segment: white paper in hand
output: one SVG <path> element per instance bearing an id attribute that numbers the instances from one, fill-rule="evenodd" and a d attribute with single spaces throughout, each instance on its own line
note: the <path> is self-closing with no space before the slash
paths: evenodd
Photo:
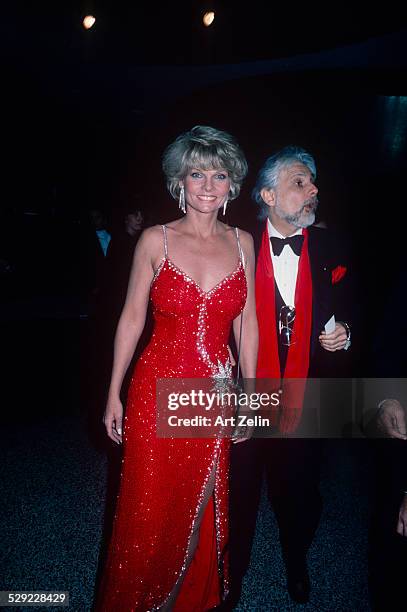
<path id="1" fill-rule="evenodd" d="M 325 330 L 326 334 L 329 334 L 335 331 L 335 327 L 336 325 L 335 321 L 335 317 L 333 314 L 332 316 L 325 325 Z"/>

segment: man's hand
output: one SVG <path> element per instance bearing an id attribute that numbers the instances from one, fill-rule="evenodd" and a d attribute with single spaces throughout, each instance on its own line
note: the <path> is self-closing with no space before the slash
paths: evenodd
<path id="1" fill-rule="evenodd" d="M 404 496 L 400 509 L 399 514 L 397 528 L 397 533 L 401 535 L 402 536 L 407 537 L 407 492 Z"/>
<path id="2" fill-rule="evenodd" d="M 385 433 L 386 436 L 403 440 L 407 440 L 406 422 L 406 418 L 404 410 L 399 401 L 395 399 L 385 399 L 379 404 L 379 408 L 376 419 L 377 425 L 380 430 Z"/>
<path id="3" fill-rule="evenodd" d="M 347 332 L 345 326 L 340 323 L 341 322 L 336 322 L 335 329 L 332 333 L 328 334 L 324 331 L 322 331 L 319 337 L 319 341 L 322 347 L 326 350 L 332 352 L 339 350 L 342 350 L 345 346 L 347 339 Z"/>

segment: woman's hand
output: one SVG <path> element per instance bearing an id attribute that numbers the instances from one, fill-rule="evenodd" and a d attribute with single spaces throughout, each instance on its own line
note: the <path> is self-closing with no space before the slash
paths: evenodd
<path id="1" fill-rule="evenodd" d="M 122 444 L 122 431 L 123 411 L 123 407 L 119 397 L 116 396 L 112 398 L 109 397 L 106 408 L 103 420 L 107 433 L 108 437 L 118 444 Z"/>
<path id="2" fill-rule="evenodd" d="M 246 425 L 241 426 L 237 425 L 235 429 L 231 438 L 232 443 L 237 444 L 251 439 L 253 435 L 255 427 Z"/>

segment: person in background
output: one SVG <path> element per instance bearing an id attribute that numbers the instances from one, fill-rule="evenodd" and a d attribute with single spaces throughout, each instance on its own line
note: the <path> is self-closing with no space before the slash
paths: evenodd
<path id="1" fill-rule="evenodd" d="M 115 330 L 117 322 L 125 300 L 128 280 L 130 272 L 135 249 L 139 238 L 145 225 L 145 216 L 142 210 L 135 207 L 133 207 L 120 212 L 119 219 L 117 223 L 117 227 L 112 229 L 112 234 L 106 259 L 106 273 L 103 285 L 103 292 L 102 299 L 105 303 L 106 312 L 104 318 L 105 323 L 111 319 Z"/>
<path id="2" fill-rule="evenodd" d="M 373 416 L 374 429 L 366 432 L 376 437 L 371 442 L 375 467 L 374 480 L 375 487 L 369 536 L 369 590 L 371 606 L 374 611 L 390 610 L 397 612 L 405 609 L 405 585 L 407 562 L 407 381 L 405 377 L 407 360 L 406 340 L 407 336 L 407 321 L 401 309 L 405 301 L 405 274 L 403 260 L 395 257 L 395 252 L 391 251 L 389 255 L 389 271 L 397 266 L 389 286 L 379 295 L 376 307 L 376 331 L 371 350 L 375 377 L 368 383 L 374 385 L 374 403 L 377 407 Z M 384 398 L 377 403 L 377 397 Z"/>
<path id="3" fill-rule="evenodd" d="M 98 306 L 98 301 L 105 277 L 106 271 L 106 259 L 111 239 L 111 234 L 106 227 L 108 227 L 106 214 L 100 208 L 92 208 L 87 211 L 87 215 L 81 227 L 81 245 L 80 260 L 82 283 L 82 297 L 83 305 L 81 314 L 85 314 L 90 317 L 94 316 L 96 310 Z"/>
<path id="4" fill-rule="evenodd" d="M 81 303 L 82 330 L 81 337 L 81 397 L 83 408 L 87 415 L 88 434 L 94 445 L 101 446 L 100 434 L 97 426 L 101 408 L 105 403 L 106 389 L 105 382 L 111 362 L 107 339 L 109 335 L 104 319 L 106 310 L 105 291 L 108 271 L 107 262 L 111 239 L 111 233 L 108 229 L 107 214 L 100 208 L 96 207 L 86 210 L 81 224 L 80 241 Z"/>
<path id="5" fill-rule="evenodd" d="M 104 257 L 106 257 L 109 245 L 111 238 L 110 234 L 106 228 L 107 226 L 106 217 L 100 209 L 90 209 L 90 216 L 91 222 L 93 226 L 101 249 L 103 253 Z"/>
<path id="6" fill-rule="evenodd" d="M 102 370 L 106 374 L 99 377 L 99 385 L 102 379 L 106 384 L 112 366 L 113 356 L 113 341 L 119 318 L 125 302 L 128 283 L 136 246 L 143 230 L 146 226 L 145 222 L 146 214 L 138 205 L 137 200 L 133 206 L 119 212 L 116 223 L 112 226 L 111 239 L 106 258 L 106 268 L 101 289 L 97 315 L 99 332 L 99 342 L 104 343 L 100 356 L 104 363 Z M 152 314 L 150 304 L 147 311 L 145 325 L 132 360 L 133 365 L 144 349 L 151 335 L 152 329 Z M 122 396 L 126 397 L 130 376 L 126 375 L 122 390 Z M 103 391 L 107 393 L 107 386 Z"/>

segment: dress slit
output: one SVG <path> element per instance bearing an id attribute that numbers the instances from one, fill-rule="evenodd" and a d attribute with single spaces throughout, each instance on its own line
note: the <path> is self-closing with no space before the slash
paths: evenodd
<path id="1" fill-rule="evenodd" d="M 218 558 L 216 524 L 216 482 L 219 465 L 217 460 L 214 464 L 204 490 L 202 502 L 198 510 L 196 519 L 193 526 L 186 553 L 185 567 L 176 582 L 170 594 L 163 605 L 159 608 L 159 612 L 201 612 L 217 606 L 221 602 L 220 589 L 220 578 L 218 570 Z"/>

